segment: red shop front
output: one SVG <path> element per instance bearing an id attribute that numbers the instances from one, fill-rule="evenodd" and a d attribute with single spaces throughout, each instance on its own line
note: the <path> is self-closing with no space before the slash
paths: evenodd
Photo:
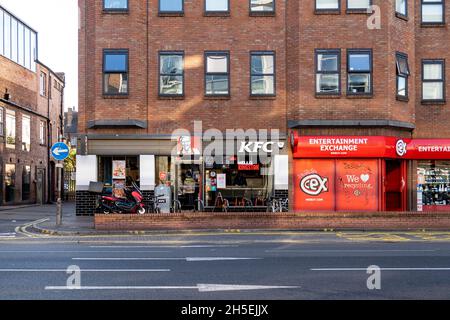
<path id="1" fill-rule="evenodd" d="M 343 136 L 324 137 L 320 136 L 298 136 L 293 133 L 291 139 L 293 150 L 294 211 L 404 211 L 408 210 L 408 177 L 408 164 L 413 160 L 450 159 L 450 140 L 442 140 L 402 139 L 394 137 L 370 136 L 365 137 Z M 421 184 L 417 184 L 417 207 L 420 211 L 424 210 Z M 440 190 L 444 191 L 444 186 L 439 186 Z M 450 212 L 450 199 L 447 206 Z M 450 180 L 448 186 L 450 190 Z"/>

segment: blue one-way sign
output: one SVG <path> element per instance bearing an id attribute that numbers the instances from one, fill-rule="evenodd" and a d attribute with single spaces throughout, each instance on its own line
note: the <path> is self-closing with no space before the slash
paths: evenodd
<path id="1" fill-rule="evenodd" d="M 54 144 L 51 149 L 51 153 L 54 159 L 60 161 L 65 160 L 69 155 L 70 148 L 64 143 L 62 142 L 58 142 Z"/>

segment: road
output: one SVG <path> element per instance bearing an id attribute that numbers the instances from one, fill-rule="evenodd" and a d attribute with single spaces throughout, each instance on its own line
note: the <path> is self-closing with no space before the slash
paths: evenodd
<path id="1" fill-rule="evenodd" d="M 0 299 L 152 299 L 159 300 L 184 299 L 203 300 L 218 299 L 222 300 L 277 299 L 450 299 L 450 233 L 444 233 L 266 233 L 262 232 L 245 234 L 206 233 L 136 236 L 96 236 L 72 238 L 56 237 L 20 237 L 0 239 Z M 367 288 L 368 275 L 365 270 L 372 265 L 381 267 L 381 290 L 371 290 Z M 73 280 L 68 284 L 79 286 L 77 290 L 68 290 L 67 283 L 69 275 L 65 272 L 69 266 L 78 266 L 81 270 L 80 283 Z"/>

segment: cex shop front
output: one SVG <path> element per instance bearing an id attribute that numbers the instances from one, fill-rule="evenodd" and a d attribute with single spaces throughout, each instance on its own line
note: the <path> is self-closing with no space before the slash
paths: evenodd
<path id="1" fill-rule="evenodd" d="M 449 162 L 442 162 L 437 159 L 450 159 L 450 141 L 446 140 L 401 139 L 394 137 L 351 137 L 347 136 L 335 137 L 326 137 L 298 136 L 293 133 L 291 139 L 293 150 L 293 168 L 294 202 L 293 206 L 295 211 L 336 211 L 341 212 L 364 211 L 405 211 L 409 210 L 428 211 L 450 211 L 450 201 L 448 195 L 450 184 L 448 173 L 450 169 L 442 165 Z M 426 180 L 426 174 L 436 173 L 438 169 L 440 173 L 440 185 L 430 185 L 430 179 Z M 424 169 L 422 163 L 433 164 L 442 164 L 436 169 Z M 432 193 L 431 190 L 439 190 L 443 192 Z M 429 150 L 439 150 L 434 153 Z M 443 176 L 443 172 L 448 174 Z"/>

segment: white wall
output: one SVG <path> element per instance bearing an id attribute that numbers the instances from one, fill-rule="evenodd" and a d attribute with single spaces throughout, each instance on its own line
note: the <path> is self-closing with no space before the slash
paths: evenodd
<path id="1" fill-rule="evenodd" d="M 141 155 L 140 158 L 140 188 L 144 191 L 154 190 L 155 186 L 155 156 L 153 155 Z"/>
<path id="2" fill-rule="evenodd" d="M 77 155 L 76 158 L 76 190 L 82 191 L 89 190 L 89 182 L 97 182 L 98 176 L 97 159 L 97 155 L 89 155 L 85 156 L 81 155 Z"/>
<path id="3" fill-rule="evenodd" d="M 275 190 L 288 190 L 289 186 L 289 160 L 288 155 L 275 155 L 274 164 L 274 186 Z"/>

